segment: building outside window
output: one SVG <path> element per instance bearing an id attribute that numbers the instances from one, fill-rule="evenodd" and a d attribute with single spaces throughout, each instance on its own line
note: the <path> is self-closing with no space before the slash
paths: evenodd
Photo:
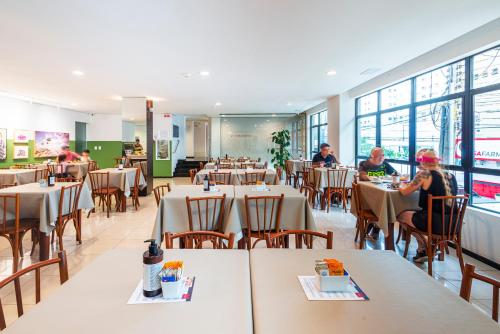
<path id="1" fill-rule="evenodd" d="M 432 148 L 439 152 L 443 166 L 456 176 L 459 186 L 459 193 L 466 193 L 470 195 L 470 205 L 500 213 L 500 46 L 480 53 L 430 71 L 366 95 L 356 99 L 356 158 L 358 162 L 369 157 L 370 150 L 375 146 L 384 147 L 386 158 L 398 171 L 414 175 L 416 171 L 415 153 L 422 148 Z"/>
<path id="2" fill-rule="evenodd" d="M 311 158 L 315 154 L 319 152 L 319 148 L 322 143 L 327 143 L 328 139 L 327 118 L 327 111 L 326 110 L 310 115 L 310 154 Z"/>

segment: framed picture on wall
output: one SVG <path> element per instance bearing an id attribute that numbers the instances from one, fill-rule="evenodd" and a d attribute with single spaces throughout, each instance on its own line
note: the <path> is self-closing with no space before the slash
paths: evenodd
<path id="1" fill-rule="evenodd" d="M 0 160 L 5 160 L 7 156 L 7 129 L 0 129 Z"/>
<path id="2" fill-rule="evenodd" d="M 14 143 L 17 144 L 27 144 L 32 137 L 32 131 L 22 130 L 17 129 L 15 130 L 14 131 Z"/>
<path id="3" fill-rule="evenodd" d="M 14 148 L 14 154 L 13 158 L 14 160 L 19 159 L 27 159 L 29 156 L 29 146 L 27 145 L 15 145 Z"/>
<path id="4" fill-rule="evenodd" d="M 53 157 L 57 156 L 60 151 L 62 146 L 69 146 L 69 133 L 58 132 L 35 131 L 35 146 L 34 157 L 36 158 Z"/>
<path id="5" fill-rule="evenodd" d="M 167 140 L 161 139 L 155 141 L 156 147 L 156 160 L 170 160 L 170 153 L 169 146 L 170 148 L 169 142 L 171 141 Z"/>

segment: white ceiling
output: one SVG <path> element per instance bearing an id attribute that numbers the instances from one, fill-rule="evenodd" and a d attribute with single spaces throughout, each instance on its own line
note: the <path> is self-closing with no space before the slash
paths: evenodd
<path id="1" fill-rule="evenodd" d="M 162 98 L 156 105 L 156 111 L 186 114 L 252 113 L 276 113 L 300 111 L 321 102 L 327 97 L 347 90 L 379 74 L 359 75 L 368 68 L 380 68 L 383 72 L 445 43 L 498 17 L 500 12 L 500 0 L 379 0 L 245 0 L 105 0 L 1 0 L 0 5 L 0 91 L 26 95 L 82 111 L 120 113 L 120 103 L 115 96 L 146 96 Z M 208 78 L 199 77 L 200 70 L 208 70 L 212 74 Z M 84 71 L 84 77 L 75 77 L 71 72 L 76 69 Z M 333 68 L 338 74 L 329 78 L 324 73 Z M 189 79 L 182 77 L 185 72 L 193 73 Z M 217 108 L 213 107 L 218 100 L 223 104 Z"/>

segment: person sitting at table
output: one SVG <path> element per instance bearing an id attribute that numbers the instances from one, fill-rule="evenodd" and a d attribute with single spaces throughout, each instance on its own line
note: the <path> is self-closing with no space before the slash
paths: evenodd
<path id="1" fill-rule="evenodd" d="M 331 167 L 333 163 L 337 164 L 341 164 L 338 160 L 334 155 L 329 144 L 328 143 L 324 143 L 320 145 L 320 152 L 319 152 L 314 155 L 312 160 L 313 164 L 322 163 L 327 167 Z"/>
<path id="2" fill-rule="evenodd" d="M 91 162 L 92 160 L 90 156 L 90 151 L 88 149 L 84 149 L 86 150 L 83 150 L 81 156 L 80 155 L 80 160 L 83 162 Z"/>
<path id="3" fill-rule="evenodd" d="M 399 214 L 398 221 L 402 224 L 406 224 L 424 232 L 427 231 L 427 220 L 428 214 L 427 201 L 428 195 L 437 196 L 456 196 L 458 188 L 456 179 L 454 175 L 446 171 L 442 170 L 439 162 L 441 160 L 433 149 L 422 151 L 417 159 L 420 164 L 420 169 L 417 173 L 412 181 L 405 187 L 398 190 L 403 196 L 407 196 L 420 189 L 419 198 L 419 207 L 422 209 L 418 211 L 406 211 Z M 417 235 L 418 248 L 416 255 L 412 261 L 419 263 L 427 261 L 426 246 L 426 242 L 421 235 Z M 432 209 L 433 213 L 437 217 L 432 219 L 440 222 L 442 213 L 441 203 L 437 203 Z M 434 224 L 432 233 L 441 234 L 442 226 L 439 224 Z M 449 213 L 451 209 L 449 206 L 445 209 Z"/>
<path id="4" fill-rule="evenodd" d="M 67 170 L 67 166 L 68 162 L 67 161 L 66 162 L 67 158 L 66 154 L 63 153 L 59 154 L 56 160 L 57 164 L 55 172 L 57 178 L 64 178 L 68 177 Z"/>
<path id="5" fill-rule="evenodd" d="M 359 176 L 360 181 L 369 181 L 371 176 L 383 176 L 390 175 L 396 171 L 389 163 L 385 161 L 385 156 L 384 151 L 381 147 L 376 147 L 371 150 L 370 157 L 368 160 L 361 161 L 358 168 Z"/>
<path id="6" fill-rule="evenodd" d="M 76 161 L 80 159 L 80 155 L 70 150 L 70 147 L 66 145 L 62 146 L 60 155 L 64 154 L 66 158 L 65 158 L 64 162 L 69 162 Z"/>

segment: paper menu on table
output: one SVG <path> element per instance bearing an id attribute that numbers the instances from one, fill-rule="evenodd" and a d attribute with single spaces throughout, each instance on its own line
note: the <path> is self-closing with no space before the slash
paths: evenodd
<path id="1" fill-rule="evenodd" d="M 158 296 L 152 297 L 145 297 L 143 294 L 143 280 L 141 279 L 129 299 L 127 304 L 131 305 L 136 304 L 144 304 L 165 303 L 186 302 L 190 302 L 192 296 L 195 280 L 195 276 L 191 277 L 184 277 L 185 283 L 184 287 L 183 292 L 180 298 L 176 299 L 169 299 L 163 298 L 161 292 Z"/>
<path id="2" fill-rule="evenodd" d="M 339 300 L 348 301 L 362 301 L 369 300 L 368 296 L 366 295 L 352 279 L 350 280 L 351 286 L 351 292 L 323 292 L 319 290 L 316 284 L 315 280 L 315 276 L 298 276 L 298 279 L 306 296 L 308 300 L 313 301 Z"/>

